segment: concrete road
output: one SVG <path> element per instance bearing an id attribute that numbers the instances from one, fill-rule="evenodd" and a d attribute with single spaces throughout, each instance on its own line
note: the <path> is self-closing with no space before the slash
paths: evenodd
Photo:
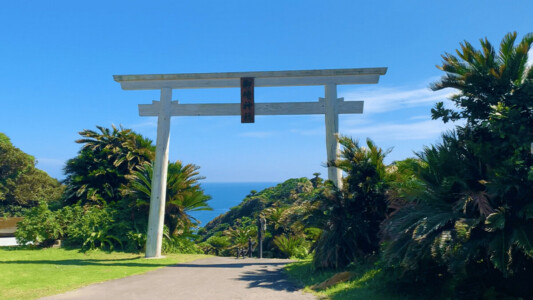
<path id="1" fill-rule="evenodd" d="M 49 300 L 56 299 L 85 299 L 98 300 L 111 299 L 115 300 L 122 299 L 245 299 L 316 299 L 312 294 L 305 294 L 287 280 L 281 270 L 288 260 L 274 259 L 256 259 L 252 258 L 240 259 L 221 257 L 214 257 L 163 268 L 143 274 L 91 285 L 80 289 L 62 294 L 44 298 Z"/>

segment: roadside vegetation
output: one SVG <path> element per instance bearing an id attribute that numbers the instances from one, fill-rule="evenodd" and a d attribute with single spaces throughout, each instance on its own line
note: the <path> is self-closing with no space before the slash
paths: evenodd
<path id="1" fill-rule="evenodd" d="M 425 147 L 413 157 L 387 165 L 383 162 L 390 150 L 382 149 L 370 139 L 363 142 L 347 137 L 338 138 L 342 147 L 340 158 L 327 164 L 344 170 L 343 186 L 339 189 L 316 173 L 310 178 L 295 178 L 261 191 L 253 191 L 239 204 L 201 228 L 188 212 L 209 209 L 209 197 L 201 190 L 199 166 L 178 162 L 169 164 L 163 252 L 169 253 L 201 253 L 229 256 L 252 245 L 256 255 L 259 229 L 263 231 L 263 257 L 295 258 L 303 260 L 287 267 L 288 275 L 308 289 L 334 299 L 524 299 L 533 296 L 533 232 L 533 159 L 531 151 L 533 139 L 533 68 L 528 65 L 528 52 L 533 42 L 533 33 L 518 41 L 516 32 L 503 37 L 498 50 L 485 38 L 479 50 L 465 40 L 455 54 L 444 54 L 442 65 L 443 77 L 430 87 L 434 90 L 453 88 L 456 94 L 450 98 L 453 108 L 439 101 L 431 111 L 432 118 L 443 122 L 458 121 L 455 130 L 444 133 L 439 142 Z M 68 161 L 65 171 L 67 178 L 62 184 L 44 178 L 47 197 L 17 198 L 13 188 L 19 176 L 30 176 L 35 162 L 10 144 L 6 136 L 0 136 L 2 164 L 15 165 L 10 169 L 3 166 L 0 171 L 10 175 L 0 181 L 0 207 L 5 215 L 21 213 L 25 216 L 16 233 L 19 242 L 45 247 L 60 239 L 64 246 L 85 251 L 96 249 L 128 251 L 134 253 L 142 251 L 145 243 L 154 146 L 151 141 L 128 129 L 97 127 L 98 131 L 83 130 L 79 142 L 82 146 L 78 156 Z M 8 150 L 23 163 L 14 164 L 15 159 L 5 159 Z M 259 227 L 260 219 L 266 220 L 265 228 Z"/>
<path id="2" fill-rule="evenodd" d="M 136 253 L 142 252 L 145 246 L 151 184 L 151 171 L 155 148 L 152 141 L 128 129 L 114 127 L 108 128 L 97 126 L 98 131 L 84 130 L 80 133 L 82 138 L 76 141 L 82 146 L 78 155 L 67 162 L 65 169 L 66 178 L 61 186 L 52 179 L 53 187 L 60 192 L 48 193 L 49 198 L 41 197 L 22 207 L 16 199 L 6 198 L 5 215 L 9 217 L 9 211 L 18 211 L 12 207 L 20 207 L 19 211 L 25 210 L 24 219 L 19 223 L 15 236 L 20 244 L 31 243 L 39 247 L 51 246 L 56 240 L 61 240 L 64 247 L 86 251 L 95 249 L 116 250 Z M 201 190 L 199 181 L 203 179 L 199 174 L 197 166 L 176 161 L 168 165 L 167 193 L 163 253 L 204 253 L 195 243 L 193 231 L 199 224 L 189 213 L 194 211 L 211 209 L 207 203 L 211 198 Z M 13 168 L 24 174 L 16 164 Z M 27 157 L 31 167 L 33 161 Z M 10 167 L 10 160 L 6 160 Z"/>
<path id="3" fill-rule="evenodd" d="M 440 119 L 444 122 L 462 120 L 464 125 L 458 126 L 454 131 L 445 133 L 439 143 L 424 148 L 415 158 L 397 162 L 387 167 L 385 179 L 387 204 L 387 213 L 379 227 L 380 247 L 373 253 L 365 252 L 359 243 L 347 254 L 341 253 L 342 261 L 333 249 L 347 242 L 330 240 L 329 254 L 320 259 L 322 249 L 317 246 L 312 266 L 308 261 L 287 267 L 289 274 L 309 289 L 322 290 L 314 284 L 329 276 L 320 277 L 321 272 L 333 270 L 353 272 L 345 283 L 334 283 L 322 293 L 334 299 L 412 299 L 417 297 L 439 299 L 529 299 L 533 294 L 533 288 L 529 282 L 533 275 L 533 159 L 531 151 L 533 139 L 533 68 L 528 65 L 528 52 L 533 42 L 533 34 L 527 35 L 519 42 L 515 32 L 503 37 L 498 52 L 487 39 L 483 39 L 479 50 L 467 42 L 462 43 L 456 55 L 445 54 L 440 69 L 446 73 L 441 80 L 432 85 L 432 89 L 455 88 L 456 94 L 449 99 L 456 105 L 454 110 L 438 102 L 432 112 L 433 119 Z M 349 234 L 341 237 L 355 241 L 372 233 L 361 226 L 353 226 Z M 350 182 L 350 171 L 344 181 L 346 190 L 359 189 L 374 177 L 368 176 L 365 181 Z M 378 210 L 381 206 L 378 197 L 372 208 Z M 343 159 L 350 149 L 344 144 Z M 352 158 L 355 167 L 363 165 Z M 379 182 L 372 185 L 375 189 L 383 185 Z M 380 164 L 372 163 L 378 171 Z M 327 259 L 331 259 L 333 264 L 326 264 Z M 332 218 L 330 224 L 339 222 Z"/>

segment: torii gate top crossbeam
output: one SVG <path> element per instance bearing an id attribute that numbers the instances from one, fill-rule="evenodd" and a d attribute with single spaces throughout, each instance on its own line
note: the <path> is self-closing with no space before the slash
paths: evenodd
<path id="1" fill-rule="evenodd" d="M 249 77 L 255 77 L 255 87 L 292 86 L 311 86 L 333 84 L 337 85 L 354 84 L 374 84 L 378 83 L 380 75 L 384 75 L 387 71 L 386 67 L 380 68 L 362 68 L 340 69 L 305 70 L 283 71 L 241 72 L 213 73 L 201 73 L 167 74 L 133 75 L 114 75 L 114 80 L 121 84 L 122 89 L 127 90 L 146 90 L 167 88 L 176 89 L 213 88 L 236 88 L 240 87 L 240 78 Z"/>

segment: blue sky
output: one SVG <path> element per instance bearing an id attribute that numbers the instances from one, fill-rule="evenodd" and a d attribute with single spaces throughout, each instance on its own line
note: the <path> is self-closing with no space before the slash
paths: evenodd
<path id="1" fill-rule="evenodd" d="M 339 132 L 361 140 L 371 137 L 382 148 L 394 147 L 387 162 L 408 157 L 425 146 L 438 141 L 440 133 L 452 127 L 430 119 L 430 109 L 436 101 L 444 100 L 451 91 L 432 92 L 426 87 L 444 74 L 434 66 L 441 63 L 441 54 L 454 51 L 464 39 L 478 45 L 478 39 L 486 37 L 496 45 L 507 32 L 517 31 L 520 37 L 533 30 L 531 18 L 533 1 L 212 1 L 18 1 L 4 1 L 0 10 L 0 85 L 0 131 L 8 135 L 16 146 L 38 158 L 38 167 L 59 179 L 65 178 L 62 171 L 65 161 L 75 156 L 81 145 L 74 143 L 80 130 L 122 124 L 156 141 L 156 118 L 138 116 L 137 105 L 158 99 L 159 91 L 123 91 L 111 75 L 350 68 L 389 67 L 378 85 L 339 86 L 338 95 L 348 100 L 365 100 L 365 112 L 361 115 L 341 115 Z M 202 174 L 211 182 L 266 181 L 282 181 L 291 177 L 312 176 L 313 171 L 328 174 L 323 165 L 326 159 L 324 120 L 323 116 L 257 116 L 255 124 L 240 124 L 240 117 L 173 117 L 171 126 L 170 159 L 200 165 Z M 315 101 L 325 93 L 322 87 L 289 87 L 285 88 L 256 88 L 256 102 L 295 101 Z M 211 89 L 207 90 L 174 90 L 173 99 L 185 103 L 212 103 L 239 102 L 239 89 Z"/>

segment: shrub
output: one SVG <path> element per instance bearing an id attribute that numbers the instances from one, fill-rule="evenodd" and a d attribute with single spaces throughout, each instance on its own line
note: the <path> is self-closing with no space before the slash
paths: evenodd
<path id="1" fill-rule="evenodd" d="M 320 210 L 323 215 L 324 223 L 320 226 L 323 230 L 313 246 L 315 253 L 313 261 L 316 268 L 341 268 L 346 266 L 357 259 L 363 259 L 367 256 L 377 252 L 379 248 L 380 236 L 379 237 L 380 224 L 385 218 L 387 210 L 386 193 L 387 188 L 386 175 L 386 168 L 383 161 L 388 151 L 384 151 L 375 145 L 371 140 L 367 138 L 366 147 L 360 146 L 358 142 L 343 136 L 339 141 L 343 147 L 341 154 L 341 159 L 331 164 L 345 171 L 347 175 L 343 180 L 343 186 L 340 190 L 329 182 L 326 186 L 322 196 Z"/>
<path id="2" fill-rule="evenodd" d="M 190 234 L 183 234 L 179 236 L 170 235 L 168 227 L 164 224 L 163 236 L 162 253 L 170 253 L 193 254 L 204 254 L 201 248 L 194 243 L 191 239 L 193 236 Z"/>
<path id="3" fill-rule="evenodd" d="M 414 167 L 415 174 L 422 184 L 422 192 L 409 202 L 386 221 L 383 228 L 388 240 L 383 252 L 385 261 L 400 268 L 404 271 L 437 275 L 444 270 L 454 277 L 454 298 L 484 298 L 483 291 L 492 289 L 493 293 L 503 293 L 519 297 L 532 296 L 533 287 L 529 284 L 533 268 L 533 187 L 531 144 L 533 117 L 533 68 L 527 64 L 529 51 L 533 42 L 533 34 L 528 34 L 515 46 L 517 33 L 510 33 L 503 38 L 498 52 L 487 39 L 481 40 L 481 49 L 476 49 L 469 43 L 465 41 L 457 52 L 457 57 L 448 53 L 443 56 L 443 64 L 439 68 L 447 73 L 440 81 L 432 85 L 433 89 L 455 88 L 457 93 L 450 98 L 458 110 L 447 109 L 441 101 L 432 111 L 433 118 L 446 121 L 464 120 L 465 124 L 457 127 L 455 131 L 444 135 L 441 143 L 427 148 L 418 154 L 420 163 Z M 428 262 L 436 266 L 433 270 L 427 268 Z"/>
<path id="4" fill-rule="evenodd" d="M 115 236 L 110 233 L 114 222 L 113 216 L 115 212 L 112 210 L 107 208 L 89 207 L 85 209 L 79 206 L 63 207 L 62 211 L 72 212 L 72 216 L 76 216 L 66 228 L 66 241 L 69 245 L 81 247 L 84 250 L 106 247 L 111 250 L 114 249 L 114 245 L 122 245 L 121 241 Z"/>
<path id="5" fill-rule="evenodd" d="M 115 211 L 109 208 L 98 208 L 96 207 L 84 208 L 80 206 L 68 206 L 56 211 L 51 211 L 48 207 L 47 203 L 43 202 L 40 205 L 32 209 L 19 224 L 15 233 L 18 243 L 22 244 L 26 244 L 30 242 L 40 246 L 51 246 L 55 240 L 64 239 L 64 244 L 70 247 L 78 247 L 84 250 L 99 248 L 113 249 L 117 246 L 122 246 L 122 242 L 120 238 L 112 234 L 114 229 L 114 218 Z"/>
<path id="6" fill-rule="evenodd" d="M 33 208 L 28 212 L 23 220 L 18 223 L 15 235 L 18 244 L 23 244 L 32 243 L 36 245 L 45 246 L 52 245 L 54 241 L 61 238 L 65 229 L 58 220 L 57 214 L 49 210 L 46 202 L 41 202 L 39 205 Z"/>
<path id="7" fill-rule="evenodd" d="M 220 252 L 230 246 L 230 242 L 228 238 L 225 236 L 210 236 L 206 241 L 206 244 L 210 247 L 206 248 L 206 253 L 213 252 L 216 254 L 214 255 L 219 255 Z"/>
<path id="8" fill-rule="evenodd" d="M 141 233 L 137 231 L 128 231 L 126 235 L 126 245 L 124 249 L 124 250 L 128 251 L 133 252 L 145 251 L 146 242 L 147 238 L 146 233 Z"/>
<path id="9" fill-rule="evenodd" d="M 274 243 L 283 254 L 288 258 L 295 258 L 302 259 L 307 257 L 309 253 L 308 246 L 305 240 L 305 238 L 296 236 L 285 236 L 276 236 L 274 239 Z"/>

